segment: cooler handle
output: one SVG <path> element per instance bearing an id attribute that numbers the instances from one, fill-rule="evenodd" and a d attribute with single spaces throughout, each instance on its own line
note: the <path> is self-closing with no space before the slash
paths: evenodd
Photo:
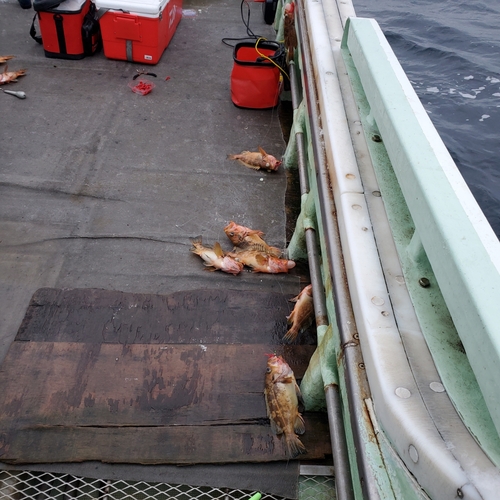
<path id="1" fill-rule="evenodd" d="M 38 13 L 35 13 L 30 30 L 30 35 L 37 43 L 42 44 L 42 37 L 36 34 L 35 22 L 36 16 L 37 18 Z"/>

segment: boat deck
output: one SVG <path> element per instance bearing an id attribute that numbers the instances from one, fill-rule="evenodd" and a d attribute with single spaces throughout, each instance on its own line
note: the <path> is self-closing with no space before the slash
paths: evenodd
<path id="1" fill-rule="evenodd" d="M 200 235 L 208 246 L 219 240 L 226 251 L 232 247 L 222 230 L 230 220 L 263 231 L 268 244 L 286 248 L 285 171 L 271 173 L 254 171 L 226 158 L 227 154 L 262 148 L 279 158 L 286 148 L 277 110 L 250 110 L 234 107 L 230 97 L 230 73 L 233 62 L 231 48 L 222 43 L 222 38 L 241 38 L 247 35 L 238 4 L 219 0 L 185 2 L 183 7 L 190 12 L 181 21 L 173 39 L 157 65 L 144 68 L 156 74 L 154 91 L 145 97 L 132 93 L 128 84 L 143 65 L 106 59 L 103 53 L 80 60 L 49 59 L 29 34 L 34 11 L 21 9 L 17 1 L 0 2 L 0 39 L 2 55 L 16 55 L 8 64 L 10 71 L 25 68 L 28 74 L 3 88 L 27 92 L 25 101 L 5 94 L 0 95 L 3 123 L 0 134 L 1 153 L 0 292 L 1 300 L 0 361 L 4 361 L 18 331 L 36 291 L 43 288 L 59 291 L 70 289 L 102 291 L 125 296 L 162 297 L 183 294 L 192 298 L 192 291 L 206 290 L 239 298 L 238 313 L 232 317 L 234 328 L 246 332 L 260 313 L 240 299 L 251 294 L 281 298 L 282 315 L 261 345 L 251 353 L 256 363 L 246 360 L 246 367 L 265 366 L 264 348 L 281 351 L 279 335 L 286 326 L 284 315 L 292 309 L 286 300 L 298 294 L 308 278 L 306 266 L 298 266 L 288 274 L 272 275 L 244 272 L 238 276 L 204 271 L 202 260 L 190 252 L 191 239 Z M 279 461 L 274 463 L 194 466 L 188 475 L 192 484 L 244 488 L 291 498 L 298 497 L 298 462 Z M 80 464 L 34 465 L 1 465 L 10 471 L 31 469 L 103 479 L 121 479 L 182 483 L 187 479 L 185 470 L 165 465 L 112 465 L 100 463 L 94 459 Z M 250 29 L 273 40 L 275 31 L 264 23 L 260 4 L 251 4 Z M 30 353 L 25 353 L 28 368 L 39 374 L 36 364 L 29 367 Z M 73 338 L 86 330 L 82 328 L 64 341 L 81 342 Z M 330 443 L 325 426 L 324 442 Z M 190 316 L 185 301 L 183 314 Z M 81 312 L 89 305 L 78 303 Z"/>

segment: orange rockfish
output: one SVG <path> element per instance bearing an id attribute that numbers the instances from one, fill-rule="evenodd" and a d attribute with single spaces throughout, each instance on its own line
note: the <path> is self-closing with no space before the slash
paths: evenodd
<path id="1" fill-rule="evenodd" d="M 23 69 L 16 71 L 10 71 L 12 72 L 7 71 L 8 67 L 6 66 L 4 71 L 0 75 L 0 84 L 3 84 L 17 81 L 17 77 L 25 75 L 26 71 L 27 70 Z"/>
<path id="2" fill-rule="evenodd" d="M 255 272 L 272 273 L 270 274 L 279 273 L 286 273 L 295 266 L 295 262 L 293 260 L 281 259 L 257 250 L 249 249 L 230 253 L 227 255 L 233 258 L 238 262 L 243 264 L 251 268 Z"/>
<path id="3" fill-rule="evenodd" d="M 220 245 L 220 243 L 216 242 L 213 248 L 203 246 L 201 236 L 191 241 L 194 247 L 190 250 L 201 257 L 207 266 L 206 270 L 213 271 L 219 269 L 222 271 L 235 275 L 239 274 L 243 268 L 243 264 L 234 260 L 234 259 L 229 256 L 225 255 Z"/>
<path id="4" fill-rule="evenodd" d="M 271 424 L 271 428 L 274 433 L 279 436 L 284 435 L 285 441 L 286 453 L 289 458 L 294 458 L 301 454 L 307 453 L 306 448 L 300 440 L 297 434 L 302 435 L 305 431 L 305 426 L 304 421 L 298 409 L 298 403 L 301 398 L 300 390 L 296 382 L 293 372 L 290 367 L 281 356 L 269 355 L 267 366 L 265 380 L 265 390 L 264 390 L 267 412 Z"/>
<path id="5" fill-rule="evenodd" d="M 292 341 L 296 339 L 299 333 L 308 327 L 312 323 L 314 315 L 314 308 L 312 292 L 312 285 L 308 285 L 301 291 L 299 295 L 289 301 L 296 302 L 292 312 L 287 318 L 288 324 L 292 325 L 283 338 L 286 341 Z"/>
<path id="6" fill-rule="evenodd" d="M 249 168 L 257 170 L 261 169 L 265 169 L 270 172 L 271 171 L 276 171 L 282 162 L 278 160 L 273 156 L 268 154 L 259 146 L 259 152 L 244 151 L 240 154 L 236 154 L 228 155 L 227 159 L 233 160 L 237 160 L 245 166 Z"/>
<path id="7" fill-rule="evenodd" d="M 230 221 L 228 225 L 223 230 L 233 244 L 234 245 L 243 249 L 251 249 L 266 253 L 276 257 L 280 257 L 282 253 L 279 248 L 270 246 L 260 237 L 264 235 L 262 231 L 250 229 L 250 228 L 236 224 L 234 221 Z"/>

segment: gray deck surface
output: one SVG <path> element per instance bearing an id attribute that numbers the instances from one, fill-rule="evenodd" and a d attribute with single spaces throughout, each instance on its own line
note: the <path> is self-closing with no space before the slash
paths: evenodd
<path id="1" fill-rule="evenodd" d="M 196 18 L 183 18 L 173 39 L 158 65 L 148 67 L 158 74 L 154 91 L 145 97 L 132 93 L 127 84 L 142 65 L 106 59 L 102 53 L 79 61 L 44 58 L 43 49 L 28 36 L 34 10 L 22 10 L 15 0 L 0 4 L 0 45 L 2 54 L 15 54 L 8 70 L 27 68 L 27 75 L 3 88 L 27 92 L 25 101 L 1 93 L 0 244 L 0 361 L 14 337 L 33 292 L 40 287 L 97 288 L 146 293 L 164 293 L 204 287 L 283 291 L 290 294 L 300 291 L 298 277 L 244 273 L 238 276 L 205 272 L 200 258 L 190 253 L 190 239 L 200 234 L 208 245 L 218 240 L 226 250 L 232 247 L 222 229 L 231 220 L 264 231 L 269 244 L 285 247 L 284 193 L 286 180 L 283 170 L 277 173 L 257 172 L 227 159 L 225 155 L 260 146 L 279 157 L 285 150 L 276 110 L 245 110 L 234 107 L 230 98 L 230 72 L 233 64 L 231 48 L 221 43 L 222 36 L 245 36 L 238 3 L 214 0 L 210 3 L 184 5 L 198 10 Z M 255 31 L 272 35 L 272 28 L 263 23 L 260 4 L 253 4 L 251 22 Z"/>
<path id="2" fill-rule="evenodd" d="M 15 55 L 8 70 L 27 68 L 27 75 L 3 88 L 25 91 L 28 97 L 23 101 L 0 92 L 0 362 L 13 341 L 33 293 L 40 287 L 71 288 L 99 288 L 129 292 L 162 294 L 185 290 L 205 288 L 269 291 L 296 294 L 300 291 L 298 272 L 287 275 L 242 274 L 236 277 L 219 272 L 204 272 L 201 259 L 190 252 L 190 239 L 200 234 L 208 245 L 220 240 L 224 249 L 232 248 L 222 229 L 230 220 L 265 231 L 268 244 L 285 247 L 285 172 L 271 173 L 253 171 L 227 159 L 225 155 L 260 146 L 279 158 L 285 147 L 276 110 L 255 111 L 236 108 L 230 100 L 230 72 L 233 64 L 232 49 L 221 42 L 222 37 L 243 37 L 247 33 L 240 17 L 240 2 L 219 0 L 184 2 L 184 9 L 196 9 L 196 16 L 182 19 L 173 39 L 157 66 L 147 67 L 158 75 L 154 92 L 144 97 L 132 93 L 127 85 L 141 64 L 106 59 L 103 53 L 77 61 L 45 58 L 42 46 L 30 39 L 29 32 L 34 10 L 22 10 L 16 0 L 0 0 L 0 55 Z M 272 28 L 264 24 L 260 4 L 249 3 L 252 11 L 250 24 L 255 33 L 275 37 Z M 129 466 L 121 471 L 128 477 L 164 477 L 166 469 L 133 470 Z M 71 467 L 76 473 L 98 468 L 113 476 L 121 475 L 118 467 L 90 464 Z M 225 478 L 263 475 L 239 467 L 221 472 Z M 202 469 L 201 476 L 191 475 L 193 482 L 216 481 L 222 475 Z M 268 480 L 276 480 L 276 464 L 269 468 Z M 296 466 L 290 463 L 287 470 L 296 472 Z"/>

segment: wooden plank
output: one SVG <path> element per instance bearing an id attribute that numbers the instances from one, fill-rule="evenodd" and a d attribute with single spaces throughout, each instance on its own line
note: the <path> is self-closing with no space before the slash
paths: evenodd
<path id="1" fill-rule="evenodd" d="M 11 348 L 0 373 L 0 412 L 0 460 L 8 462 L 55 462 L 93 460 L 140 463 L 197 463 L 280 460 L 285 458 L 281 441 L 273 435 L 267 420 L 263 392 L 266 358 L 264 354 L 276 347 L 264 344 L 242 345 L 140 345 L 95 344 L 50 342 L 15 342 Z M 322 458 L 330 452 L 326 416 L 306 415 L 307 435 L 304 441 L 309 443 L 309 455 L 302 458 Z M 286 357 L 300 379 L 305 370 L 314 346 L 284 346 L 276 351 Z"/>
<path id="2" fill-rule="evenodd" d="M 20 340 L 132 344 L 161 343 L 279 343 L 287 330 L 286 319 L 294 305 L 288 301 L 292 297 L 277 293 L 224 290 L 198 290 L 178 292 L 168 295 L 140 294 L 98 289 L 77 289 L 67 290 L 44 288 L 34 294 L 16 338 Z M 301 344 L 315 344 L 315 335 L 311 332 L 301 336 Z"/>
<path id="3" fill-rule="evenodd" d="M 0 438 L 0 459 L 5 462 L 16 463 L 71 462 L 78 461 L 95 460 L 118 463 L 165 464 L 260 462 L 287 460 L 284 449 L 284 441 L 273 435 L 268 424 L 256 425 L 241 424 L 243 425 L 140 427 L 113 428 L 105 427 L 75 427 L 71 426 L 55 427 L 36 426 Z M 309 453 L 300 457 L 304 460 L 322 458 L 331 453 L 328 437 L 328 424 L 324 414 L 313 414 L 306 417 L 306 433 L 301 437 Z"/>
<path id="4" fill-rule="evenodd" d="M 95 290 L 70 290 L 40 289 L 34 296 L 18 334 L 0 369 L 0 461 L 16 463 L 72 462 L 88 460 L 129 463 L 172 463 L 179 464 L 286 460 L 282 441 L 272 433 L 266 412 L 263 392 L 267 353 L 274 352 L 284 356 L 300 380 L 315 349 L 315 345 L 279 345 L 289 308 L 286 298 L 279 294 L 200 290 L 163 296 Z M 306 415 L 307 435 L 303 438 L 309 453 L 304 459 L 323 458 L 330 450 L 326 414 Z"/>
<path id="5" fill-rule="evenodd" d="M 238 423 L 266 419 L 263 391 L 267 358 L 264 354 L 272 350 L 272 346 L 259 344 L 249 345 L 152 345 L 134 344 L 127 346 L 108 344 L 14 342 L 0 372 L 0 409 L 0 423 L 11 421 L 13 426 L 56 425 L 120 426 L 135 425 L 193 425 Z M 313 350 L 313 346 L 289 346 L 286 355 L 299 378 L 303 375 Z"/>

